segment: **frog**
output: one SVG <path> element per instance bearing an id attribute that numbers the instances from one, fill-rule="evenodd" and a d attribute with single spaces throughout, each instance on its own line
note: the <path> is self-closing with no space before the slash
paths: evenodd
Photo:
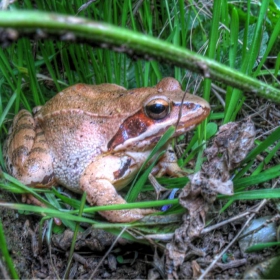
<path id="1" fill-rule="evenodd" d="M 210 104 L 202 98 L 183 91 L 179 82 L 171 77 L 165 77 L 153 87 L 145 87 L 128 89 L 116 84 L 105 83 L 97 85 L 91 85 L 80 83 L 66 88 L 54 96 L 42 106 L 35 107 L 32 112 L 22 109 L 14 118 L 2 151 L 7 172 L 27 186 L 45 188 L 60 185 L 76 193 L 86 193 L 86 198 L 89 204 L 99 206 L 119 204 L 127 204 L 126 200 L 117 192 L 130 183 L 146 160 L 157 143 L 170 126 L 176 127 L 173 137 L 181 135 L 194 128 L 210 114 Z M 155 209 L 125 209 L 110 211 L 102 211 L 98 213 L 110 222 L 132 222 L 140 219 L 156 211 Z M 154 174 L 177 176 L 181 169 L 178 165 L 176 155 L 168 143 L 161 149 L 167 149 L 153 170 Z M 25 194 L 23 198 L 24 202 L 41 205 L 32 195 Z"/>

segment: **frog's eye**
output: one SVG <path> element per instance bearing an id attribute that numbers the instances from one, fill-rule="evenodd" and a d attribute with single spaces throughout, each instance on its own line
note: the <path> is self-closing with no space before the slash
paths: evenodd
<path id="1" fill-rule="evenodd" d="M 163 99 L 156 99 L 149 101 L 145 106 L 145 112 L 147 116 L 153 119 L 157 120 L 165 118 L 170 112 L 170 105 L 168 101 Z"/>

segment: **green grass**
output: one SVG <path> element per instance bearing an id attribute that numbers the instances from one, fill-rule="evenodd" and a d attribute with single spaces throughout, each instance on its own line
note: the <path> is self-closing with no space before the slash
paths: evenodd
<path id="1" fill-rule="evenodd" d="M 27 28 L 22 28 L 23 24 L 29 24 L 30 38 L 21 38 L 5 48 L 0 48 L 0 163 L 3 170 L 2 146 L 13 117 L 22 108 L 30 110 L 35 106 L 41 105 L 65 87 L 81 82 L 92 84 L 115 83 L 130 88 L 155 85 L 162 77 L 171 76 L 177 79 L 191 92 L 196 92 L 210 102 L 213 110 L 210 116 L 196 131 L 190 145 L 185 149 L 178 163 L 183 167 L 192 159 L 196 159 L 195 171 L 199 170 L 203 160 L 202 154 L 205 143 L 217 130 L 217 126 L 237 119 L 245 101 L 257 95 L 280 102 L 280 91 L 277 77 L 280 66 L 280 55 L 277 51 L 280 33 L 280 11 L 272 1 L 262 1 L 260 5 L 248 2 L 240 2 L 215 0 L 214 5 L 207 10 L 195 1 L 171 1 L 108 1 L 96 1 L 78 13 L 78 9 L 85 3 L 79 0 L 62 1 L 30 1 L 24 0 L 10 5 L 7 12 L 0 13 L 0 26 L 13 26 L 19 33 L 26 32 Z M 278 129 L 265 139 L 256 143 L 256 147 L 244 161 L 244 165 L 236 172 L 234 181 L 236 193 L 227 203 L 224 208 L 228 207 L 234 200 L 261 198 L 261 189 L 253 193 L 247 191 L 248 186 L 270 180 L 279 174 L 279 166 L 273 164 L 279 145 L 279 135 Z M 83 216 L 78 214 L 81 206 L 80 202 L 63 196 L 54 190 L 46 191 L 46 199 L 42 197 L 40 191 L 27 188 L 4 174 L 0 183 L 0 188 L 18 193 L 29 191 L 49 206 L 44 219 L 68 215 L 64 222 L 66 226 L 77 230 L 76 222 L 89 221 L 97 227 L 117 228 L 116 235 L 121 225 L 96 224 L 93 213 L 97 208 L 84 207 Z M 90 28 L 85 20 L 80 24 L 59 21 L 48 14 L 25 14 L 21 11 L 34 11 L 55 12 L 65 16 L 70 15 L 102 22 Z M 147 171 L 140 174 L 134 188 L 128 192 L 128 201 L 134 201 L 140 191 L 152 189 L 146 182 Z M 186 182 L 179 178 L 171 179 L 163 178 L 158 181 L 171 187 L 183 187 Z M 10 204 L 9 207 L 23 211 L 43 212 L 34 206 Z M 262 192 L 269 198 L 277 198 L 280 194 L 275 190 Z M 264 155 L 265 161 L 254 166 L 255 158 L 260 154 Z M 127 207 L 152 207 L 155 202 L 143 204 L 139 203 Z M 65 213 L 64 204 L 69 204 L 74 208 L 73 212 Z M 276 48 L 274 63 L 268 63 L 268 58 Z M 171 202 L 175 205 L 174 212 L 181 211 L 176 200 Z M 213 83 L 220 95 L 220 99 L 213 94 Z M 83 43 L 67 41 L 65 38 L 80 39 Z M 145 35 L 161 39 L 162 41 L 153 40 Z M 69 32 L 60 32 L 63 27 Z M 138 222 L 128 226 L 139 226 Z M 127 53 L 122 52 L 125 44 Z M 134 238 L 126 233 L 127 238 Z M 36 36 L 41 39 L 33 41 Z M 46 28 L 42 32 L 42 24 Z M 220 199 L 228 199 L 222 195 Z M 263 68 L 269 64 L 269 69 Z M 33 23 L 30 16 L 34 17 Z M 90 44 L 85 44 L 86 39 Z"/>

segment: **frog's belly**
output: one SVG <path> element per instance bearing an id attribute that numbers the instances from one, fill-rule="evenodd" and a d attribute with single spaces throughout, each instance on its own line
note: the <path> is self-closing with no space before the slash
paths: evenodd
<path id="1" fill-rule="evenodd" d="M 54 173 L 56 182 L 75 192 L 80 193 L 79 182 L 81 175 L 84 171 L 86 167 L 92 160 L 91 155 L 87 152 L 81 151 L 78 153 L 72 153 L 63 159 L 62 159 L 55 154 L 53 156 L 54 161 L 53 162 Z"/>

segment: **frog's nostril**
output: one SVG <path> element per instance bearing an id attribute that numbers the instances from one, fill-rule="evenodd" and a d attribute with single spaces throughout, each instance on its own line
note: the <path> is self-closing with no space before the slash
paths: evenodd
<path id="1" fill-rule="evenodd" d="M 187 103 L 186 106 L 188 110 L 196 109 L 197 107 L 198 106 L 193 103 Z"/>

